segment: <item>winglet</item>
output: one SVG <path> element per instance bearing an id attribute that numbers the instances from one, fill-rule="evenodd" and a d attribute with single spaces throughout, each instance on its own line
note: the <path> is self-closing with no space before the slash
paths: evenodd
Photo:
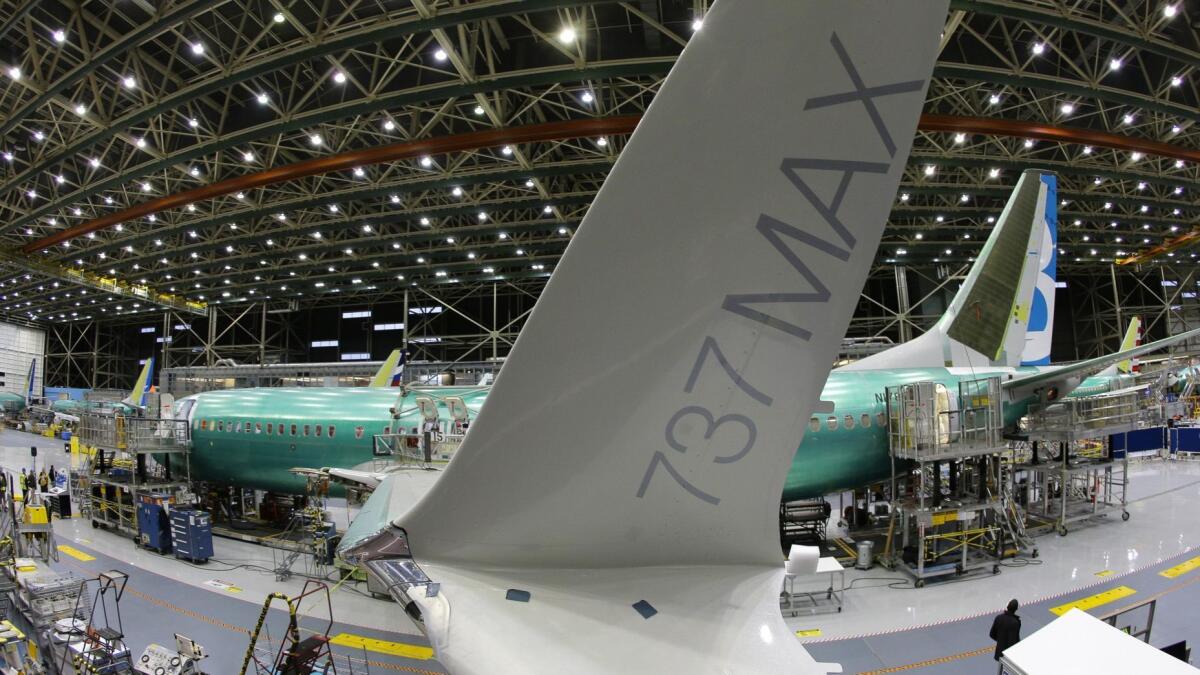
<path id="1" fill-rule="evenodd" d="M 125 405 L 140 408 L 145 406 L 145 394 L 150 391 L 152 386 L 152 380 L 155 358 L 152 356 L 145 360 L 145 364 L 139 375 L 129 396 L 122 400 Z"/>
<path id="2" fill-rule="evenodd" d="M 777 593 L 784 574 L 777 529 L 778 504 L 788 470 L 860 296 L 904 171 L 946 16 L 947 2 L 738 2 L 717 0 L 685 48 L 615 163 L 534 307 L 483 407 L 443 475 L 413 508 L 366 542 L 369 569 L 379 576 L 412 572 L 405 581 L 390 584 L 421 617 L 442 666 L 459 675 L 570 672 L 827 673 L 801 646 L 780 616 Z"/>
<path id="3" fill-rule="evenodd" d="M 397 386 L 401 384 L 406 361 L 406 353 L 401 349 L 394 349 L 381 365 L 377 372 L 373 377 L 368 386 L 374 388 Z"/>

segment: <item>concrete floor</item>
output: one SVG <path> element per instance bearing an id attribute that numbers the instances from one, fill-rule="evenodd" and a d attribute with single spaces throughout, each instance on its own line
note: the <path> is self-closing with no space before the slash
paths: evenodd
<path id="1" fill-rule="evenodd" d="M 1194 607 L 1198 606 L 1200 570 L 1170 581 L 1156 574 L 1159 570 L 1200 554 L 1200 520 L 1193 516 L 1200 499 L 1200 463 L 1151 461 L 1131 463 L 1130 522 L 1111 517 L 1073 530 L 1067 537 L 1047 536 L 1038 538 L 1039 560 L 1006 565 L 999 575 L 931 583 L 923 589 L 912 589 L 910 577 L 882 569 L 847 572 L 848 591 L 843 613 L 784 618 L 792 630 L 820 630 L 820 636 L 803 640 L 817 660 L 841 662 L 846 673 L 895 668 L 933 673 L 995 673 L 987 632 L 992 617 L 1015 595 L 1023 604 L 1025 636 L 1054 617 L 1047 608 L 1118 585 L 1130 586 L 1138 592 L 1125 603 L 1163 591 L 1151 643 L 1161 645 L 1183 639 L 1200 643 Z M 57 521 L 58 544 L 69 544 L 97 558 L 86 562 L 64 555 L 58 566 L 88 576 L 113 568 L 129 571 L 131 592 L 123 603 L 127 631 L 136 653 L 148 642 L 170 643 L 173 631 L 189 635 L 214 650 L 208 666 L 212 672 L 236 672 L 262 600 L 268 592 L 299 593 L 303 580 L 275 581 L 273 574 L 256 569 L 274 567 L 270 549 L 217 537 L 215 560 L 204 566 L 193 566 L 134 547 L 130 539 L 92 528 L 85 520 Z M 334 590 L 334 634 L 342 632 L 420 647 L 428 644 L 395 603 L 365 597 L 365 589 L 345 585 Z M 39 464 L 67 465 L 61 442 L 10 431 L 0 432 L 0 467 L 10 471 L 30 465 L 28 446 L 39 445 Z M 356 654 L 381 671 L 442 672 L 433 659 L 400 657 L 360 650 Z M 315 630 L 323 610 L 306 604 L 302 626 Z M 272 636 L 280 635 L 285 615 L 275 612 L 269 622 Z M 236 593 L 213 586 L 216 580 L 239 588 Z"/>

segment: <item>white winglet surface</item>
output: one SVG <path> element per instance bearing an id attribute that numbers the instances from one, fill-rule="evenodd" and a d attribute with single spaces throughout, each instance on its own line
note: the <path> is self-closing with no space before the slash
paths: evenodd
<path id="1" fill-rule="evenodd" d="M 461 449 L 430 493 L 395 524 L 406 532 L 412 555 L 438 590 L 414 594 L 442 663 L 455 673 L 602 672 L 828 672 L 810 659 L 783 623 L 776 603 L 783 566 L 777 531 L 778 504 L 788 467 L 829 371 L 875 254 L 910 148 L 946 12 L 946 1 L 722 2 L 713 7 L 675 66 L 602 188 L 531 315 Z"/>

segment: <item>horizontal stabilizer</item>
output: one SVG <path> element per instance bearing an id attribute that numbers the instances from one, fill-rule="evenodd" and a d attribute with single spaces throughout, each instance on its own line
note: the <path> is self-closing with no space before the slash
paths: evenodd
<path id="1" fill-rule="evenodd" d="M 1055 390 L 1058 398 L 1065 396 L 1085 379 L 1100 372 L 1110 365 L 1160 350 L 1175 344 L 1194 338 L 1200 338 L 1200 329 L 1194 329 L 1180 334 L 1105 356 L 1097 357 L 1061 367 L 1044 369 L 1038 372 L 1016 377 L 1001 384 L 1004 389 L 1015 393 L 1017 397 L 1041 391 Z"/>

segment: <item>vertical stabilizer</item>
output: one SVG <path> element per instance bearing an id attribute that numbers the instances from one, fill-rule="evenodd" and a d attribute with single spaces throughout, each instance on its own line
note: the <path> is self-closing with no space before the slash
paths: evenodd
<path id="1" fill-rule="evenodd" d="M 1057 239 L 1057 212 L 1056 179 L 1054 175 L 1043 174 L 1041 180 L 1048 185 L 1044 209 L 1038 212 L 1042 222 L 1035 221 L 1034 227 L 1042 231 L 1043 239 L 1028 323 L 1025 334 L 1025 345 L 1020 365 L 1027 366 L 1049 365 L 1051 352 L 1055 314 L 1055 303 L 1057 286 L 1056 271 L 1058 250 Z"/>
<path id="2" fill-rule="evenodd" d="M 140 408 L 145 406 L 145 394 L 150 391 L 152 385 L 152 381 L 155 358 L 152 356 L 145 360 L 145 363 L 139 375 L 129 396 L 122 400 L 125 405 Z"/>
<path id="3" fill-rule="evenodd" d="M 783 569 L 778 540 L 778 505 L 788 468 L 814 408 L 872 263 L 912 141 L 945 17 L 946 1 L 754 2 L 719 0 L 691 39 L 615 164 L 533 310 L 465 441 L 432 491 L 379 538 L 405 533 L 405 549 L 434 583 L 408 593 L 445 668 L 459 675 L 556 672 L 825 673 L 794 639 L 777 610 Z"/>
<path id="4" fill-rule="evenodd" d="M 1141 320 L 1139 316 L 1134 316 L 1131 320 L 1118 351 L 1125 351 L 1140 345 L 1142 340 L 1141 331 Z M 1116 366 L 1117 371 L 1123 374 L 1129 374 L 1133 373 L 1137 363 L 1135 359 L 1130 359 L 1119 362 Z"/>
<path id="5" fill-rule="evenodd" d="M 1054 174 L 1028 169 L 1021 176 L 995 226 L 946 312 L 928 332 L 910 341 L 848 365 L 843 369 L 856 370 L 910 367 L 952 367 L 1018 366 L 1024 361 L 1026 352 L 1048 361 L 1053 315 L 1054 268 L 1056 261 L 1054 238 L 1056 180 Z M 1035 349 L 1026 341 L 1030 325 L 1036 326 Z"/>
<path id="6" fill-rule="evenodd" d="M 31 359 L 30 367 L 27 376 L 27 383 L 25 399 L 27 406 L 32 405 L 35 399 L 36 367 L 37 359 Z"/>
<path id="7" fill-rule="evenodd" d="M 406 355 L 402 349 L 396 349 L 391 352 L 370 381 L 369 386 L 374 388 L 394 386 L 399 386 L 402 380 L 406 359 Z"/>

